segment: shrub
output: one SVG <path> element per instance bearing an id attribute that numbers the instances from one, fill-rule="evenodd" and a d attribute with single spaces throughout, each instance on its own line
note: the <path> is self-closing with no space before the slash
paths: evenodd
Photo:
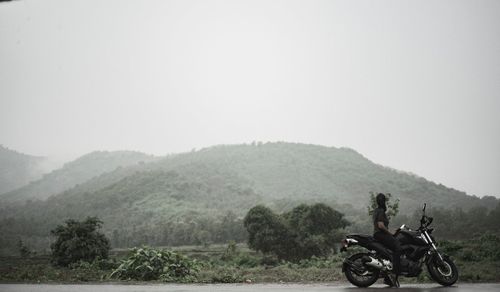
<path id="1" fill-rule="evenodd" d="M 81 261 L 70 264 L 69 267 L 71 269 L 76 269 L 90 271 L 94 271 L 101 270 L 99 271 L 108 270 L 112 270 L 116 268 L 117 264 L 115 260 L 113 259 L 102 259 L 98 258 L 91 262 Z"/>
<path id="2" fill-rule="evenodd" d="M 18 247 L 19 253 L 21 257 L 25 258 L 29 257 L 32 253 L 26 245 L 25 247 L 25 245 L 21 239 L 18 242 Z"/>
<path id="3" fill-rule="evenodd" d="M 247 230 L 249 235 L 248 240 L 249 247 L 265 254 L 273 254 L 280 260 L 285 260 L 297 262 L 302 259 L 306 259 L 316 256 L 324 257 L 334 252 L 334 244 L 342 238 L 343 229 L 350 224 L 345 220 L 343 214 L 322 203 L 312 205 L 302 204 L 294 208 L 289 212 L 280 215 L 276 214 L 269 208 L 259 205 L 249 210 L 244 220 L 244 225 Z"/>
<path id="4" fill-rule="evenodd" d="M 132 249 L 127 259 L 123 260 L 117 269 L 112 272 L 110 276 L 111 277 L 127 280 L 131 279 L 136 280 L 161 280 L 166 282 L 177 281 L 181 281 L 188 282 L 194 280 L 194 276 L 199 270 L 199 263 L 177 253 L 165 250 L 146 247 Z"/>
<path id="5" fill-rule="evenodd" d="M 71 219 L 66 221 L 64 225 L 60 225 L 50 232 L 57 237 L 56 241 L 51 245 L 52 253 L 52 263 L 63 267 L 80 261 L 91 262 L 98 258 L 103 259 L 107 259 L 110 248 L 109 240 L 101 233 L 97 230 L 102 226 L 102 221 L 94 217 L 89 217 L 82 222 Z"/>
<path id="6" fill-rule="evenodd" d="M 232 269 L 223 269 L 212 275 L 211 282 L 214 283 L 240 283 L 244 281 L 244 280 L 241 274 L 238 270 Z"/>

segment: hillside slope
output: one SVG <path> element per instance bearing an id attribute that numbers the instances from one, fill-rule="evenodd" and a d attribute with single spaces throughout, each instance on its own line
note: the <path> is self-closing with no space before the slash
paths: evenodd
<path id="1" fill-rule="evenodd" d="M 365 202 L 369 192 L 389 192 L 401 199 L 401 206 L 403 210 L 408 209 L 412 210 L 423 202 L 431 203 L 435 206 L 468 208 L 479 205 L 490 206 L 488 201 L 482 201 L 476 197 L 469 196 L 465 193 L 437 184 L 415 175 L 396 170 L 373 163 L 352 149 L 288 143 L 268 143 L 255 145 L 235 145 L 210 147 L 196 152 L 177 155 L 159 162 L 158 166 L 165 170 L 172 170 L 192 164 L 197 163 L 220 169 L 224 169 L 228 172 L 236 174 L 252 188 L 268 201 L 280 199 L 297 200 L 308 200 L 315 198 L 333 200 L 343 204 L 347 203 L 356 206 L 361 202 Z"/>
<path id="2" fill-rule="evenodd" d="M 156 157 L 137 152 L 129 151 L 115 151 L 111 152 L 105 151 L 96 151 L 83 156 L 71 162 L 67 163 L 61 168 L 53 171 L 45 175 L 41 178 L 13 191 L 3 194 L 0 198 L 0 203 L 12 203 L 14 202 L 21 203 L 28 200 L 44 200 L 52 195 L 60 193 L 66 190 L 104 173 L 114 170 L 119 167 L 125 167 L 155 160 Z"/>
<path id="3" fill-rule="evenodd" d="M 211 147 L 197 151 L 170 156 L 153 162 L 115 170 L 104 174 L 65 192 L 65 194 L 75 194 L 92 191 L 97 191 L 137 172 L 161 170 L 182 172 L 194 180 L 208 172 L 215 170 L 238 177 L 237 185 L 253 189 L 256 193 L 260 194 L 265 202 L 287 200 L 292 201 L 325 200 L 342 204 L 350 204 L 360 208 L 359 203 L 366 201 L 368 192 L 388 192 L 401 199 L 401 209 L 406 210 L 414 210 L 423 202 L 438 206 L 449 208 L 458 207 L 466 209 L 476 206 L 491 207 L 495 200 L 491 198 L 481 199 L 439 184 L 434 183 L 416 175 L 396 170 L 373 163 L 352 149 L 288 143 L 269 143 L 260 145 L 235 145 Z M 228 178 L 228 183 L 233 179 Z"/>
<path id="4" fill-rule="evenodd" d="M 44 160 L 44 158 L 23 154 L 9 149 L 1 145 L 0 146 L 0 194 L 13 190 L 41 177 L 43 173 L 43 171 L 40 165 Z"/>
<path id="5" fill-rule="evenodd" d="M 105 222 L 104 229 L 115 246 L 127 246 L 147 243 L 164 245 L 201 243 L 205 240 L 220 242 L 229 239 L 240 239 L 246 236 L 240 221 L 251 206 L 263 203 L 278 211 L 289 209 L 300 203 L 324 202 L 365 221 L 369 192 L 389 192 L 401 200 L 400 206 L 403 214 L 412 214 L 425 201 L 431 208 L 469 208 L 481 206 L 488 208 L 496 207 L 498 200 L 491 198 L 480 199 L 429 181 L 423 178 L 375 164 L 352 149 L 285 143 L 268 143 L 255 145 L 216 146 L 193 152 L 169 156 L 159 160 L 122 167 L 103 173 L 43 201 L 34 201 L 17 208 L 0 207 L 0 231 L 5 237 L 0 245 L 9 246 L 15 243 L 15 238 L 21 236 L 36 246 L 47 246 L 49 230 L 67 218 L 83 218 L 87 216 L 97 216 Z"/>

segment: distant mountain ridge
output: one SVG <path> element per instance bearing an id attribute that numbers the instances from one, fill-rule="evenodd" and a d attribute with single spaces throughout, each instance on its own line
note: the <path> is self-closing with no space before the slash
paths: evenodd
<path id="1" fill-rule="evenodd" d="M 21 202 L 25 200 L 44 200 L 55 194 L 74 194 L 97 191 L 136 173 L 156 170 L 181 172 L 189 171 L 188 175 L 195 179 L 203 174 L 199 169 L 218 170 L 239 178 L 238 185 L 253 189 L 269 201 L 283 199 L 299 200 L 312 198 L 334 200 L 340 203 L 356 204 L 370 191 L 389 192 L 402 199 L 401 205 L 403 208 L 420 204 L 424 200 L 448 208 L 458 207 L 467 208 L 478 205 L 489 206 L 488 197 L 483 202 L 478 198 L 440 184 L 434 183 L 416 175 L 376 164 L 372 162 L 354 150 L 347 148 L 339 148 L 305 144 L 279 142 L 250 145 L 222 145 L 205 148 L 201 150 L 162 157 L 157 157 L 131 151 L 96 151 L 83 156 L 46 175 L 41 179 L 21 188 L 0 196 L 0 202 L 12 201 Z"/>
<path id="2" fill-rule="evenodd" d="M 43 173 L 43 169 L 40 164 L 44 161 L 45 157 L 41 157 L 24 154 L 7 148 L 0 144 L 0 194 L 13 190 L 41 177 Z"/>
<path id="3" fill-rule="evenodd" d="M 51 196 L 62 192 L 95 177 L 107 172 L 114 170 L 118 167 L 125 167 L 141 163 L 145 163 L 153 161 L 157 159 L 156 157 L 139 152 L 129 151 L 95 151 L 63 165 L 63 167 L 46 174 L 40 179 L 0 196 L 0 202 L 23 202 L 27 200 L 44 200 Z"/>
<path id="4" fill-rule="evenodd" d="M 104 158 L 98 163 L 93 163 L 92 171 L 86 171 L 83 179 L 64 184 L 64 190 L 53 196 L 35 196 L 42 201 L 32 201 L 16 207 L 0 204 L 0 231 L 5 235 L 4 244 L 0 239 L 0 246 L 13 246 L 20 235 L 37 246 L 47 246 L 49 230 L 67 218 L 82 218 L 95 215 L 104 221 L 104 229 L 115 246 L 127 246 L 143 244 L 169 245 L 198 243 L 207 238 L 217 241 L 221 238 L 243 239 L 246 233 L 242 228 L 241 219 L 252 206 L 264 204 L 278 211 L 288 210 L 301 203 L 324 202 L 337 208 L 359 222 L 366 219 L 366 209 L 370 192 L 388 192 L 400 200 L 400 214 L 412 214 L 425 202 L 432 208 L 461 208 L 465 210 L 476 207 L 495 208 L 499 201 L 492 197 L 478 198 L 427 180 L 421 177 L 382 166 L 374 163 L 352 149 L 280 142 L 276 143 L 213 146 L 196 151 L 161 157 L 152 157 L 148 162 L 143 154 L 130 154 L 129 165 L 119 167 L 106 161 L 117 152 L 93 154 L 66 165 L 36 183 L 7 194 L 18 198 L 26 198 L 35 189 L 61 182 L 57 178 L 69 173 L 68 169 L 81 169 L 76 165 L 84 166 L 87 159 L 97 156 Z M 217 235 L 232 227 L 230 235 Z M 365 222 L 357 226 L 371 225 Z M 104 162 L 106 168 L 100 168 Z"/>

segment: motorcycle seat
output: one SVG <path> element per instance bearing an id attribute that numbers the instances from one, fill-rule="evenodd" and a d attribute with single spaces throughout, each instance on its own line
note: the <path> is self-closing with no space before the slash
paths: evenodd
<path id="1" fill-rule="evenodd" d="M 349 238 L 351 238 L 363 241 L 373 241 L 375 240 L 373 236 L 369 235 L 361 234 L 352 234 L 347 236 Z"/>
<path id="2" fill-rule="evenodd" d="M 358 240 L 360 245 L 365 247 L 371 250 L 375 250 L 376 251 L 382 255 L 387 258 L 392 258 L 392 251 L 387 248 L 381 243 L 377 241 L 376 241 L 374 237 L 370 235 L 358 234 L 351 234 L 346 237 Z"/>
<path id="3" fill-rule="evenodd" d="M 392 251 L 384 246 L 383 244 L 377 241 L 373 241 L 375 242 L 371 242 L 370 245 L 371 249 L 375 250 L 376 251 L 385 257 L 390 259 L 391 257 L 392 259 Z"/>

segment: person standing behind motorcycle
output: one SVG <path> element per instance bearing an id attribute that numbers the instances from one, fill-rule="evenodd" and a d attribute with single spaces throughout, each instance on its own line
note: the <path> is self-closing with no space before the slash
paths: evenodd
<path id="1" fill-rule="evenodd" d="M 386 212 L 387 208 L 386 203 L 386 198 L 384 194 L 380 193 L 376 196 L 376 200 L 378 207 L 373 211 L 374 233 L 374 237 L 375 239 L 393 252 L 393 273 L 391 279 L 393 286 L 399 287 L 398 276 L 400 272 L 400 256 L 401 250 L 399 242 L 397 241 L 392 232 L 390 232 L 388 228 L 389 222 Z"/>

